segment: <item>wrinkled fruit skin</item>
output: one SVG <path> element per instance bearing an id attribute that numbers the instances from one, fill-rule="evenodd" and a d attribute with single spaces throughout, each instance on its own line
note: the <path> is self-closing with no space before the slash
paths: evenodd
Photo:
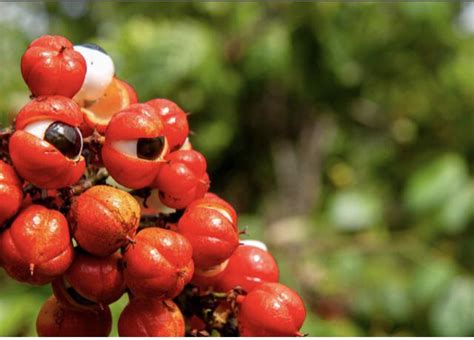
<path id="1" fill-rule="evenodd" d="M 78 105 L 70 99 L 62 96 L 50 96 L 48 97 L 39 97 L 33 100 L 24 106 L 19 113 L 16 120 L 16 130 L 10 139 L 9 146 L 10 155 L 14 166 L 19 175 L 29 182 L 43 189 L 57 189 L 73 185 L 79 181 L 85 170 L 85 159 L 81 156 L 76 160 L 69 159 L 60 152 L 56 147 L 42 139 L 24 130 L 29 124 L 40 121 L 50 120 L 65 123 L 74 127 L 79 127 L 83 121 L 83 116 Z"/>
<path id="2" fill-rule="evenodd" d="M 147 300 L 132 299 L 121 314 L 118 324 L 118 332 L 120 337 L 143 337 L 147 336 L 160 337 L 183 337 L 185 334 L 185 322 L 182 313 L 172 300 L 145 299 Z"/>
<path id="3" fill-rule="evenodd" d="M 105 135 L 105 142 L 102 149 L 102 158 L 105 166 L 115 181 L 128 188 L 137 189 L 143 188 L 152 184 L 155 180 L 165 157 L 168 153 L 169 147 L 166 138 L 164 148 L 159 158 L 152 160 L 143 159 L 125 153 L 117 149 L 116 142 L 129 141 L 136 141 L 140 138 L 153 138 L 164 136 L 164 127 L 160 117 L 153 108 L 145 104 L 135 104 L 122 111 L 114 115 L 108 125 Z"/>
<path id="4" fill-rule="evenodd" d="M 170 149 L 173 151 L 177 150 L 184 144 L 189 133 L 189 126 L 186 113 L 175 103 L 166 99 L 154 99 L 147 102 L 146 103 L 155 109 L 161 117 L 165 127 L 165 134 L 170 145 Z"/>
<path id="5" fill-rule="evenodd" d="M 186 210 L 178 223 L 178 232 L 186 238 L 191 244 L 193 248 L 193 259 L 196 267 L 202 270 L 217 266 L 229 259 L 239 244 L 239 236 L 235 227 L 225 216 L 218 211 L 207 207 L 196 206 Z"/>
<path id="6" fill-rule="evenodd" d="M 57 277 L 63 274 L 73 261 L 73 250 L 67 220 L 60 212 L 37 205 L 31 205 L 21 212 L 10 227 L 0 234 L 0 256 L 4 268 L 11 277 L 21 282 L 39 285 L 51 282 Z"/>
<path id="7" fill-rule="evenodd" d="M 257 247 L 243 245 L 237 248 L 230 258 L 228 264 L 217 280 L 216 290 L 224 292 L 230 291 L 238 286 L 247 292 L 251 291 L 263 282 L 278 282 L 279 274 L 277 263 L 271 254 Z"/>
<path id="8" fill-rule="evenodd" d="M 194 269 L 192 258 L 192 248 L 190 243 L 182 236 L 175 232 L 159 228 L 146 228 L 139 232 L 135 239 L 135 244 L 128 247 L 123 257 L 125 266 L 124 275 L 127 286 L 136 297 L 145 297 L 164 298 L 168 299 L 176 297 L 183 289 L 186 284 L 191 280 Z"/>
<path id="9" fill-rule="evenodd" d="M 22 203 L 23 197 L 22 188 L 22 184 L 20 179 L 17 175 L 13 167 L 0 160 L 0 229 L 6 221 L 14 216 L 18 211 Z"/>
<path id="10" fill-rule="evenodd" d="M 99 185 L 91 188 L 75 199 L 71 208 L 71 217 L 72 229 L 74 237 L 82 249 L 93 255 L 101 257 L 109 256 L 116 252 L 119 248 L 126 246 L 134 236 L 138 227 L 140 216 L 140 207 L 137 201 L 128 193 L 118 189 L 109 186 Z"/>
<path id="11" fill-rule="evenodd" d="M 103 310 L 85 311 L 80 311 L 67 308 L 61 305 L 53 295 L 45 302 L 41 309 L 37 318 L 36 325 L 38 336 L 45 337 L 86 337 L 90 336 L 99 337 L 105 337 L 109 335 L 112 325 L 112 319 L 109 307 L 105 306 Z"/>
<path id="12" fill-rule="evenodd" d="M 85 60 L 80 53 L 74 51 L 72 43 L 64 37 L 58 36 L 45 35 L 35 40 L 31 43 L 21 59 L 21 70 L 23 78 L 34 96 L 53 95 L 60 95 L 71 98 L 78 92 L 82 85 L 86 74 L 86 64 Z"/>
<path id="13" fill-rule="evenodd" d="M 169 154 L 166 158 L 167 163 L 163 164 L 158 175 L 155 185 L 160 191 L 160 201 L 167 206 L 176 209 L 184 209 L 193 201 L 202 197 L 209 189 L 210 183 L 209 178 L 206 172 L 207 164 L 203 155 L 194 150 L 179 150 Z"/>
<path id="14" fill-rule="evenodd" d="M 276 283 L 264 283 L 253 290 L 243 299 L 238 316 L 240 336 L 293 336 L 298 335 L 299 330 L 303 324 L 306 313 L 304 304 L 298 294 L 282 284 Z"/>
<path id="15" fill-rule="evenodd" d="M 70 267 L 64 275 L 65 280 L 83 297 L 91 301 L 105 305 L 111 304 L 120 298 L 125 293 L 125 283 L 122 271 L 122 256 L 117 252 L 107 257 L 100 258 L 92 256 L 80 250 L 76 249 L 75 259 Z"/>

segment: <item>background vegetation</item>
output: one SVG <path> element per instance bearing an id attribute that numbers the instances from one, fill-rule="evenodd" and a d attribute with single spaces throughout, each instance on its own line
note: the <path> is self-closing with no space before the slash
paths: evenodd
<path id="1" fill-rule="evenodd" d="M 192 114 L 193 144 L 208 157 L 213 190 L 233 203 L 241 214 L 241 227 L 248 227 L 250 238 L 264 238 L 281 265 L 281 280 L 303 294 L 309 313 L 303 331 L 315 336 L 386 335 L 474 335 L 474 181 L 473 174 L 474 148 L 474 6 L 442 3 L 341 4 L 331 3 L 133 3 L 66 1 L 41 3 L 0 3 L 0 101 L 1 121 L 5 124 L 29 98 L 19 70 L 20 58 L 30 40 L 44 33 L 62 34 L 74 42 L 94 42 L 103 46 L 114 58 L 118 76 L 134 85 L 142 101 L 157 97 L 171 98 Z M 50 287 L 35 288 L 19 285 L 2 275 L 0 286 L 0 335 L 35 335 L 34 322 L 39 307 L 50 292 Z M 114 306 L 115 319 L 126 301 L 122 300 Z"/>

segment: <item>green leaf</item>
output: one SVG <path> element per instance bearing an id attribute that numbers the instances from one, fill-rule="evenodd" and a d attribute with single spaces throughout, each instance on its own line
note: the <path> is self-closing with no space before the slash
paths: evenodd
<path id="1" fill-rule="evenodd" d="M 440 207 L 448 201 L 449 197 L 455 194 L 467 184 L 468 180 L 468 175 L 467 166 L 464 159 L 457 154 L 444 154 L 436 158 L 425 165 L 423 165 L 412 174 L 408 181 L 404 195 L 404 201 L 407 207 L 415 213 L 424 213 Z"/>
<path id="2" fill-rule="evenodd" d="M 474 190 L 473 186 L 469 185 L 449 197 L 447 202 L 440 211 L 439 222 L 443 230 L 450 233 L 455 233 L 460 232 L 465 229 L 473 214 Z"/>
<path id="3" fill-rule="evenodd" d="M 335 194 L 330 201 L 329 210 L 329 216 L 331 221 L 335 226 L 337 228 L 344 230 L 357 230 L 367 228 L 372 226 L 381 220 L 382 214 L 382 205 L 380 200 L 376 195 L 367 192 L 351 191 L 342 191 Z"/>
<path id="4" fill-rule="evenodd" d="M 465 277 L 457 277 L 448 288 L 437 300 L 431 311 L 430 319 L 432 328 L 435 334 L 439 336 L 472 336 L 474 333 L 474 279 Z"/>
<path id="5" fill-rule="evenodd" d="M 428 304 L 439 295 L 441 291 L 445 288 L 456 273 L 454 265 L 444 260 L 431 260 L 429 261 L 425 261 L 414 273 L 411 285 L 412 298 L 414 299 L 415 303 L 421 306 Z"/>

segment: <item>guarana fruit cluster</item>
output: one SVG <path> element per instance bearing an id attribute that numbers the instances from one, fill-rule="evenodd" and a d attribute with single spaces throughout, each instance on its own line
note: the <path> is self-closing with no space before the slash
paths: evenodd
<path id="1" fill-rule="evenodd" d="M 37 318 L 37 331 L 40 336 L 108 336 L 112 323 L 109 305 L 128 293 L 129 301 L 118 322 L 119 336 L 176 336 L 213 334 L 251 336 L 297 336 L 305 318 L 305 307 L 298 294 L 278 282 L 278 266 L 262 242 L 239 240 L 238 217 L 233 207 L 223 199 L 209 192 L 210 184 L 205 157 L 193 148 L 188 138 L 189 130 L 187 115 L 177 104 L 165 99 L 153 99 L 140 104 L 133 87 L 116 77 L 113 61 L 103 49 L 93 44 L 74 45 L 64 37 L 47 35 L 34 40 L 28 47 L 21 60 L 21 73 L 32 94 L 31 99 L 18 113 L 13 127 L 0 130 L 0 263 L 8 275 L 19 282 L 35 285 L 51 284 L 54 293 L 43 305 Z"/>

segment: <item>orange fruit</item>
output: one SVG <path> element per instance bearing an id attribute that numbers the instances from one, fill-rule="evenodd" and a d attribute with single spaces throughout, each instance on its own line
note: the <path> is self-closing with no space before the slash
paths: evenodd
<path id="1" fill-rule="evenodd" d="M 84 119 L 88 126 L 102 134 L 104 133 L 112 116 L 116 113 L 126 108 L 131 104 L 135 103 L 137 99 L 137 95 L 131 86 L 128 84 L 115 77 L 114 77 L 111 83 L 102 97 L 91 103 L 85 103 L 82 108 L 84 115 Z"/>

